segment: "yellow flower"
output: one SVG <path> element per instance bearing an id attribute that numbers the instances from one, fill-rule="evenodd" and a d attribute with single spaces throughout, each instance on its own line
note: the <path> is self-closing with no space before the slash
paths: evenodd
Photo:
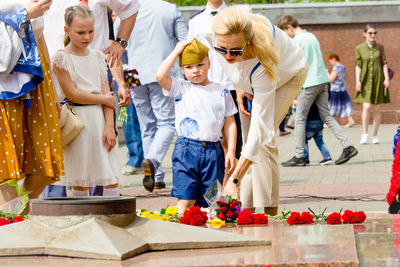
<path id="1" fill-rule="evenodd" d="M 151 214 L 149 218 L 154 219 L 161 220 L 161 218 L 160 214 L 156 213 L 152 213 L 154 214 Z"/>
<path id="2" fill-rule="evenodd" d="M 168 215 L 175 215 L 177 212 L 177 207 L 175 206 L 169 206 L 168 208 L 167 206 L 166 213 Z"/>
<path id="3" fill-rule="evenodd" d="M 151 214 L 150 212 L 146 210 L 147 211 L 142 212 L 140 215 L 141 217 L 150 218 Z"/>
<path id="4" fill-rule="evenodd" d="M 165 215 L 161 217 L 161 220 L 165 221 L 169 221 L 170 217 L 166 215 Z"/>
<path id="5" fill-rule="evenodd" d="M 210 226 L 211 226 L 215 228 L 219 228 L 223 226 L 225 226 L 225 221 L 223 221 L 218 218 L 215 218 L 209 221 Z"/>

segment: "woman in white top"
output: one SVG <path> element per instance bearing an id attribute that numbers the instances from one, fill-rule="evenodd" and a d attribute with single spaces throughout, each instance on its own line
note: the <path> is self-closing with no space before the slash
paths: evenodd
<path id="1" fill-rule="evenodd" d="M 214 34 L 208 36 L 208 40 L 213 43 L 222 67 L 233 83 L 242 90 L 237 90 L 243 133 L 243 139 L 244 143 L 238 165 L 224 188 L 225 194 L 239 197 L 239 184 L 241 184 L 240 197 L 244 208 L 255 209 L 255 207 L 263 207 L 266 214 L 277 215 L 279 198 L 279 183 L 278 152 L 274 139 L 275 130 L 283 118 L 293 100 L 297 95 L 303 84 L 307 74 L 307 60 L 301 49 L 282 31 L 273 25 L 269 20 L 262 16 L 249 13 L 241 7 L 230 7 L 224 9 L 214 18 L 213 25 Z M 243 103 L 244 96 L 252 100 L 252 108 L 251 113 L 245 110 Z"/>

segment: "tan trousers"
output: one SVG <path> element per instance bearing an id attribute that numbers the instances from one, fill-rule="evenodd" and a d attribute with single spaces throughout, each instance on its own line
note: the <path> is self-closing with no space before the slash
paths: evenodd
<path id="1" fill-rule="evenodd" d="M 257 156 L 256 162 L 253 163 L 243 178 L 240 187 L 240 199 L 244 208 L 265 207 L 278 207 L 279 201 L 279 187 L 280 179 L 278 161 L 278 149 L 274 139 L 266 146 L 260 147 Z M 275 99 L 274 128 L 276 129 L 286 114 L 293 100 L 297 95 L 305 81 L 307 74 L 307 68 L 302 70 L 286 83 L 276 89 Z M 243 141 L 244 145 L 246 143 L 250 126 L 250 120 L 241 113 L 240 113 Z"/>

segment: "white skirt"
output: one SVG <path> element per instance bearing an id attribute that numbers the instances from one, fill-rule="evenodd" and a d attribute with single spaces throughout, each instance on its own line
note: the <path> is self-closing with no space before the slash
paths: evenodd
<path id="1" fill-rule="evenodd" d="M 84 121 L 85 127 L 75 139 L 63 149 L 64 159 L 65 176 L 62 176 L 58 185 L 73 186 L 82 186 L 86 187 L 100 185 L 109 185 L 119 183 L 122 176 L 120 162 L 120 157 L 117 144 L 110 152 L 107 152 L 107 146 L 102 144 L 102 137 L 105 126 L 105 121 L 103 111 L 101 105 L 89 105 L 87 106 L 75 106 L 74 108 L 79 117 Z"/>

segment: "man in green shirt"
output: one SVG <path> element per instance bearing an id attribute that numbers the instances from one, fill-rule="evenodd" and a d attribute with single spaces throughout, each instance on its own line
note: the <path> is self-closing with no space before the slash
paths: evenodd
<path id="1" fill-rule="evenodd" d="M 305 134 L 305 124 L 311 105 L 315 102 L 318 107 L 320 117 L 329 128 L 344 148 L 342 153 L 338 160 L 335 161 L 335 164 L 343 164 L 353 157 L 358 153 L 357 149 L 352 145 L 340 126 L 330 114 L 328 103 L 328 90 L 327 86 L 329 81 L 325 68 L 319 42 L 313 34 L 305 30 L 300 27 L 296 18 L 290 15 L 285 15 L 279 20 L 278 27 L 285 31 L 302 49 L 307 56 L 309 68 L 306 80 L 297 98 L 297 104 L 295 122 L 295 137 L 296 149 L 295 156 L 291 159 L 281 164 L 286 167 L 297 166 L 306 166 L 306 161 L 304 156 Z"/>

